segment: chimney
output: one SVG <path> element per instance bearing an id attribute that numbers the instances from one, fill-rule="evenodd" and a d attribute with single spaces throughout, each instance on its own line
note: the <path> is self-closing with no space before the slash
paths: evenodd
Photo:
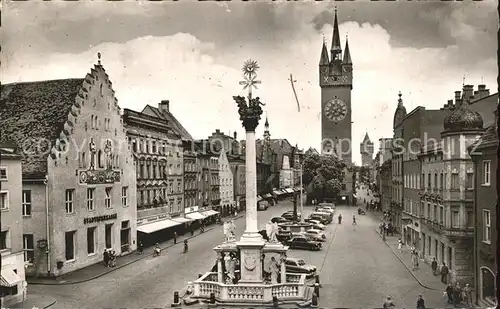
<path id="1" fill-rule="evenodd" d="M 218 134 L 220 134 L 220 129 L 216 129 L 215 133 Z"/>
<path id="2" fill-rule="evenodd" d="M 486 89 L 486 85 L 482 84 L 480 85 L 478 85 L 478 90 L 479 94 L 478 99 L 479 99 L 489 96 L 489 89 Z"/>
<path id="3" fill-rule="evenodd" d="M 468 101 L 470 101 L 473 94 L 473 90 L 474 86 L 472 85 L 464 85 L 463 88 L 463 100 L 467 102 Z"/>
<path id="4" fill-rule="evenodd" d="M 461 91 L 455 91 L 455 103 L 458 108 L 460 106 L 462 102 L 461 95 Z"/>
<path id="5" fill-rule="evenodd" d="M 169 112 L 169 100 L 162 100 L 158 105 L 159 110 Z"/>
<path id="6" fill-rule="evenodd" d="M 236 141 L 237 137 L 237 133 L 235 130 L 234 134 L 234 138 Z"/>

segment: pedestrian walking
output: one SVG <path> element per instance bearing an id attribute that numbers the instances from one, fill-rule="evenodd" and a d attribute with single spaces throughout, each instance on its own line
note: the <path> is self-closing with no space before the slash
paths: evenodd
<path id="1" fill-rule="evenodd" d="M 143 254 L 144 245 L 143 245 L 142 241 L 139 241 L 138 247 L 137 251 L 139 255 Z"/>
<path id="2" fill-rule="evenodd" d="M 398 241 L 398 249 L 402 254 L 403 250 L 403 242 L 401 238 L 399 238 Z"/>
<path id="3" fill-rule="evenodd" d="M 457 305 L 461 303 L 462 299 L 462 289 L 459 284 L 458 281 L 453 289 L 453 300 L 454 305 Z"/>
<path id="4" fill-rule="evenodd" d="M 441 274 L 441 282 L 445 284 L 447 284 L 447 279 L 449 272 L 448 266 L 447 268 L 445 261 L 444 263 L 443 261 L 440 272 Z"/>
<path id="5" fill-rule="evenodd" d="M 450 282 L 450 284 L 448 284 L 447 289 L 446 287 L 445 293 L 447 296 L 447 302 L 450 304 L 454 303 L 453 302 L 453 287 Z"/>
<path id="6" fill-rule="evenodd" d="M 422 295 L 420 295 L 422 294 L 418 295 L 417 300 L 416 309 L 425 309 L 425 300 L 424 300 Z"/>
<path id="7" fill-rule="evenodd" d="M 173 235 L 174 243 L 175 245 L 177 242 L 177 233 L 174 231 Z"/>
<path id="8" fill-rule="evenodd" d="M 109 263 L 110 257 L 109 253 L 107 249 L 105 249 L 103 255 L 103 261 L 105 266 L 108 267 L 109 267 Z"/>
<path id="9" fill-rule="evenodd" d="M 394 302 L 392 301 L 392 297 L 390 296 L 389 295 L 383 305 L 383 308 L 385 309 L 390 308 L 394 308 L 395 306 Z"/>
<path id="10" fill-rule="evenodd" d="M 342 215 L 340 214 L 339 213 L 338 220 L 338 224 L 341 224 L 342 219 Z"/>
<path id="11" fill-rule="evenodd" d="M 433 257 L 433 259 L 431 263 L 431 268 L 434 276 L 438 275 L 437 274 L 437 267 L 438 265 L 435 257 Z"/>
<path id="12" fill-rule="evenodd" d="M 469 284 L 466 284 L 463 290 L 463 300 L 467 307 L 469 307 L 471 304 L 472 306 L 472 290 Z"/>

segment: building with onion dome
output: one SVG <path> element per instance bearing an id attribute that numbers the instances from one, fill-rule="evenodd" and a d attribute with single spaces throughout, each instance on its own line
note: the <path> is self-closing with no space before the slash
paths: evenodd
<path id="1" fill-rule="evenodd" d="M 420 214 L 421 218 L 420 237 L 420 246 L 422 255 L 429 263 L 435 257 L 441 266 L 444 261 L 450 270 L 450 276 L 448 280 L 452 282 L 468 283 L 473 285 L 474 281 L 473 261 L 474 219 L 474 166 L 467 149 L 484 133 L 483 118 L 479 112 L 475 111 L 470 107 L 469 100 L 464 100 L 459 102 L 451 112 L 445 117 L 441 134 L 441 142 L 427 145 L 419 155 L 423 182 L 420 194 Z"/>

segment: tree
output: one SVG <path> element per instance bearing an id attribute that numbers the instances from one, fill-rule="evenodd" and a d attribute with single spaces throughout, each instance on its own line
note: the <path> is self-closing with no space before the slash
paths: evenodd
<path id="1" fill-rule="evenodd" d="M 325 197 L 332 198 L 336 198 L 342 189 L 342 181 L 344 177 L 344 168 L 347 166 L 335 156 L 319 154 L 317 152 L 308 150 L 304 155 L 303 174 L 303 183 L 310 188 L 309 193 L 320 202 L 324 200 Z"/>

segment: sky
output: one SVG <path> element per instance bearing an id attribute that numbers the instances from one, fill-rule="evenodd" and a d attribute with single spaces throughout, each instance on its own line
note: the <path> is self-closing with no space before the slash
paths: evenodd
<path id="1" fill-rule="evenodd" d="M 240 68 L 248 58 L 257 61 L 260 67 L 257 79 L 263 81 L 254 92 L 265 104 L 263 117 L 269 116 L 271 138 L 284 138 L 302 148 L 320 148 L 321 138 L 320 115 L 321 109 L 318 65 L 323 38 L 331 45 L 334 5 L 337 9 L 342 47 L 348 34 L 354 74 L 352 101 L 353 160 L 360 164 L 359 145 L 367 131 L 378 150 L 378 138 L 392 136 L 392 122 L 400 90 L 408 112 L 420 105 L 433 110 L 442 107 L 464 84 L 485 84 L 492 94 L 497 92 L 496 35 L 498 22 L 495 0 L 479 2 L 308 2 L 24 2 L 2 2 L 2 26 L 1 83 L 69 78 L 83 78 L 97 62 L 97 53 L 101 52 L 103 65 L 111 79 L 120 107 L 141 111 L 146 104 L 155 106 L 162 100 L 170 100 L 170 109 L 194 138 L 206 138 L 217 129 L 232 135 L 235 130 L 242 139 L 244 132 L 232 96 L 246 94 L 239 82 L 244 79 Z M 293 74 L 301 109 L 298 111 L 289 80 L 289 74 Z M 263 119 L 256 131 L 257 138 L 262 137 L 265 123 Z"/>

